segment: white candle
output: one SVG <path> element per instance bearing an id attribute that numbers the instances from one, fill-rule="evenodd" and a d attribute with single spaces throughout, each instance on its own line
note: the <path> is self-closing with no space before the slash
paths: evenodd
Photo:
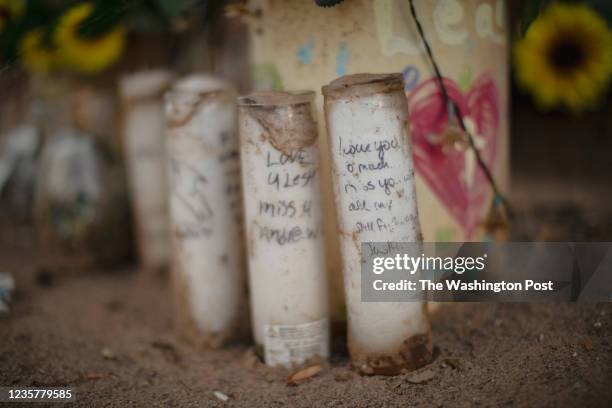
<path id="1" fill-rule="evenodd" d="M 329 353 L 328 303 L 323 240 L 321 231 L 322 223 L 317 141 L 318 135 L 313 106 L 314 92 L 259 92 L 239 99 L 239 122 L 245 210 L 245 219 L 253 327 L 256 344 L 262 349 L 265 362 L 269 365 L 297 365 L 314 356 L 327 358 Z"/>
<path id="2" fill-rule="evenodd" d="M 173 270 L 175 289 L 176 323 L 180 336 L 199 345 L 217 347 L 240 332 L 247 322 L 242 319 L 246 311 L 246 286 L 244 269 L 241 218 L 240 170 L 237 128 L 236 93 L 230 85 L 213 77 L 198 75 L 179 80 L 166 97 L 167 141 L 173 258 Z"/>
<path id="3" fill-rule="evenodd" d="M 120 92 L 123 108 L 123 139 L 128 177 L 140 257 L 144 269 L 157 270 L 165 269 L 168 265 L 170 255 L 166 177 L 165 146 L 165 120 L 163 106 L 163 95 L 170 85 L 172 77 L 169 72 L 158 70 L 135 72 L 126 76 L 120 82 Z"/>
<path id="4" fill-rule="evenodd" d="M 407 130 L 407 109 L 402 76 L 393 74 L 386 75 L 358 74 L 339 78 L 323 88 L 335 195 L 341 241 L 345 290 L 347 300 L 349 347 L 352 363 L 365 374 L 395 374 L 404 369 L 413 369 L 428 363 L 431 358 L 431 342 L 428 322 L 423 303 L 418 302 L 392 303 L 361 303 L 361 242 L 421 242 L 421 233 L 417 211 L 413 165 Z"/>

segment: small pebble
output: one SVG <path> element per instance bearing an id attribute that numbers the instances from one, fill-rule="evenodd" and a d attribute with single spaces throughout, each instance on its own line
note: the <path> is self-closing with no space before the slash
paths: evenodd
<path id="1" fill-rule="evenodd" d="M 601 321 L 596 321 L 593 325 L 594 328 L 597 329 L 601 329 L 603 325 L 602 325 Z"/>
<path id="2" fill-rule="evenodd" d="M 101 351 L 101 355 L 106 359 L 111 360 L 115 358 L 115 355 L 111 349 L 104 347 Z"/>
<path id="3" fill-rule="evenodd" d="M 215 397 L 221 401 L 226 402 L 230 400 L 229 396 L 224 393 L 220 391 L 214 391 L 213 393 Z"/>
<path id="4" fill-rule="evenodd" d="M 317 364 L 303 369 L 296 372 L 290 375 L 287 380 L 287 385 L 297 385 L 299 382 L 315 376 L 322 371 L 322 366 Z"/>
<path id="5" fill-rule="evenodd" d="M 407 378 L 407 381 L 413 384 L 419 384 L 427 382 L 434 378 L 437 374 L 437 372 L 431 369 L 426 369 L 426 370 L 416 373 L 413 374 Z"/>
<path id="6" fill-rule="evenodd" d="M 462 364 L 460 360 L 459 359 L 447 357 L 448 358 L 444 358 L 443 363 L 449 366 L 454 369 L 456 369 L 460 371 L 462 370 Z"/>
<path id="7" fill-rule="evenodd" d="M 539 334 L 538 339 L 541 343 L 543 341 L 545 337 L 544 334 Z"/>

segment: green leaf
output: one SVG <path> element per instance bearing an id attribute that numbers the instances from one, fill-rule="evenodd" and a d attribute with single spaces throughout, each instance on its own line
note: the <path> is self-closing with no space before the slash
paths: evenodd
<path id="1" fill-rule="evenodd" d="M 157 3 L 161 10 L 171 19 L 179 16 L 185 7 L 186 0 L 156 0 Z"/>
<path id="2" fill-rule="evenodd" d="M 107 0 L 105 1 L 97 1 L 92 14 L 82 24 L 79 29 L 79 34 L 89 38 L 96 38 L 115 28 L 122 20 L 124 18 L 125 8 L 119 7 L 119 3 L 115 0 Z"/>
<path id="3" fill-rule="evenodd" d="M 161 16 L 151 11 L 144 10 L 137 13 L 135 13 L 126 17 L 126 23 L 132 30 L 143 33 L 152 33 L 159 32 L 164 26 L 165 20 L 162 19 Z"/>
<path id="4" fill-rule="evenodd" d="M 543 7 L 545 0 L 526 0 L 523 4 L 522 11 L 521 15 L 520 28 L 521 35 L 524 35 L 531 24 L 539 15 Z"/>

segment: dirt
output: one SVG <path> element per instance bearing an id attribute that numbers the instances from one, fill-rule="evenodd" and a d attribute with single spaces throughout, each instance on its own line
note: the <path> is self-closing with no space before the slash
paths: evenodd
<path id="1" fill-rule="evenodd" d="M 201 351 L 177 340 L 173 332 L 169 281 L 164 277 L 129 268 L 114 272 L 88 271 L 64 277 L 50 274 L 36 266 L 37 253 L 30 228 L 1 223 L 0 228 L 0 271 L 12 272 L 18 287 L 10 315 L 0 319 L 0 384 L 4 386 L 68 386 L 77 389 L 78 406 L 224 406 L 345 406 L 349 407 L 384 406 L 610 406 L 612 396 L 612 304 L 460 304 L 448 306 L 432 318 L 435 362 L 414 372 L 393 377 L 360 375 L 351 370 L 342 336 L 337 334 L 331 363 L 315 374 L 292 385 L 287 385 L 288 370 L 267 368 L 258 361 L 251 343 L 236 343 L 223 350 Z"/>
<path id="2" fill-rule="evenodd" d="M 317 123 L 313 116 L 313 107 L 310 101 L 302 101 L 314 98 L 314 93 L 312 97 L 307 93 L 298 92 L 294 93 L 282 92 L 277 93 L 263 92 L 257 92 L 249 95 L 255 105 L 251 106 L 245 105 L 241 107 L 242 111 L 256 121 L 262 129 L 260 136 L 262 142 L 267 141 L 290 162 L 296 161 L 302 165 L 301 149 L 306 149 L 314 144 L 318 139 Z M 257 136 L 251 135 L 252 140 Z M 276 101 L 280 105 L 273 105 Z M 294 104 L 291 99 L 297 100 Z M 243 123 L 248 123 L 245 118 Z"/>

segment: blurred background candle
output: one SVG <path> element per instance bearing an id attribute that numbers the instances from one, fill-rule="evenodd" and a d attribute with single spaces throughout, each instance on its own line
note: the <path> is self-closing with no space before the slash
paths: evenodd
<path id="1" fill-rule="evenodd" d="M 170 85 L 173 76 L 168 72 L 161 70 L 134 72 L 123 77 L 120 83 L 120 92 L 123 108 L 123 133 L 125 157 L 138 242 L 138 248 L 142 266 L 150 270 L 163 270 L 168 266 L 170 249 L 169 242 L 165 152 L 165 120 L 163 104 L 163 95 Z"/>
<path id="2" fill-rule="evenodd" d="M 237 127 L 236 94 L 230 85 L 213 77 L 198 75 L 179 80 L 166 97 L 167 142 L 173 259 L 173 270 L 175 287 L 176 325 L 181 336 L 196 344 L 217 347 L 239 331 L 241 318 L 245 315 L 246 295 L 243 255 L 241 215 L 240 172 Z"/>
<path id="3" fill-rule="evenodd" d="M 132 240 L 128 196 L 123 168 L 120 158 L 113 148 L 112 142 L 116 134 L 115 106 L 113 96 L 107 90 L 73 81 L 39 82 L 33 86 L 39 97 L 32 102 L 32 123 L 43 141 L 36 167 L 33 211 L 38 239 L 42 250 L 41 265 L 45 271 L 59 275 L 95 267 L 116 267 L 128 259 L 132 252 Z M 20 136 L 22 143 L 27 141 L 27 132 Z"/>
<path id="4" fill-rule="evenodd" d="M 239 124 L 241 139 L 242 176 L 244 188 L 245 218 L 254 335 L 257 346 L 263 348 L 264 361 L 269 365 L 286 365 L 300 364 L 315 355 L 326 359 L 329 353 L 328 306 L 324 251 L 319 176 L 319 152 L 316 144 L 318 135 L 313 108 L 314 92 L 259 92 L 239 99 Z"/>

